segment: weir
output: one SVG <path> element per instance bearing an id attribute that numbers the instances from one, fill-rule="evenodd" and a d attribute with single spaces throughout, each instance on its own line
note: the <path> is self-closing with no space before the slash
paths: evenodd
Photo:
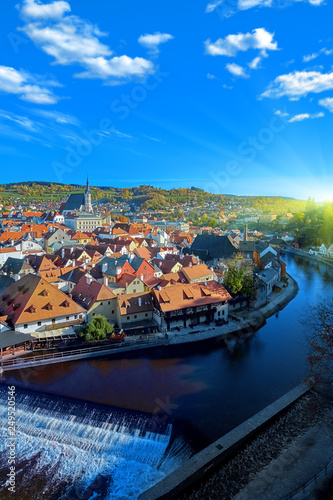
<path id="1" fill-rule="evenodd" d="M 140 493 L 164 477 L 189 457 L 190 451 L 181 438 L 171 443 L 172 426 L 168 424 L 161 424 L 147 415 L 136 413 L 126 413 L 119 410 L 95 407 L 87 403 L 23 391 L 17 391 L 16 402 L 16 450 L 17 490 L 18 498 L 25 498 L 25 489 L 30 491 L 30 498 L 41 497 L 41 491 L 34 491 L 36 485 L 42 484 L 45 498 L 49 498 L 56 493 L 60 499 L 73 495 L 73 498 L 89 498 L 85 492 L 93 493 L 106 499 L 127 498 L 137 498 Z M 8 454 L 7 387 L 1 386 L 0 394 L 0 497 L 5 499 L 3 495 L 8 487 L 6 475 L 8 471 Z"/>

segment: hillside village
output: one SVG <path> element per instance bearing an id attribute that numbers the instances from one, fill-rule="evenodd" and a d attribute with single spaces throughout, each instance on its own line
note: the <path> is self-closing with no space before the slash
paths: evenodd
<path id="1" fill-rule="evenodd" d="M 85 192 L 71 194 L 64 200 L 46 210 L 41 206 L 4 206 L 0 219 L 0 344 L 2 357 L 31 341 L 36 347 L 76 339 L 79 329 L 93 321 L 95 317 L 104 316 L 113 327 L 115 332 L 122 331 L 128 336 L 162 334 L 183 329 L 193 329 L 201 324 L 224 325 L 240 310 L 261 307 L 286 285 L 288 279 L 286 266 L 280 255 L 281 246 L 293 243 L 294 237 L 289 234 L 274 235 L 257 230 L 278 217 L 274 214 L 261 214 L 252 210 L 231 206 L 228 215 L 222 215 L 209 226 L 195 226 L 186 216 L 190 208 L 181 203 L 177 210 L 182 210 L 182 216 L 175 219 L 158 217 L 158 213 L 140 210 L 133 213 L 122 203 L 119 215 L 107 211 L 104 203 L 93 202 L 88 179 Z M 294 214 L 288 213 L 279 217 L 282 221 L 292 219 Z M 258 228 L 250 231 L 247 226 L 253 222 Z M 210 208 L 204 204 L 202 211 Z"/>

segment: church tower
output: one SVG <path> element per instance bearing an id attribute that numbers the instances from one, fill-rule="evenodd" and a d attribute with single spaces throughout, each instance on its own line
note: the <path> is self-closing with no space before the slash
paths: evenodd
<path id="1" fill-rule="evenodd" d="M 85 212 L 90 213 L 94 212 L 93 211 L 91 200 L 91 195 L 88 177 L 87 179 L 87 183 L 85 193 Z"/>

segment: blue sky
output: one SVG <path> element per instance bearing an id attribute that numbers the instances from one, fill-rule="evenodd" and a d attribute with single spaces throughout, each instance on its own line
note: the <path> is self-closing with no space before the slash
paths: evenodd
<path id="1" fill-rule="evenodd" d="M 333 41 L 331 23 L 333 8 L 328 0 L 279 1 L 273 0 L 191 0 L 94 1 L 80 0 L 44 2 L 37 0 L 15 0 L 7 3 L 1 17 L 0 96 L 0 131 L 1 183 L 36 180 L 84 183 L 87 173 L 92 185 L 130 186 L 148 184 L 166 188 L 195 186 L 217 193 L 259 195 L 280 195 L 301 198 L 331 199 L 333 144 L 331 133 L 333 106 Z"/>

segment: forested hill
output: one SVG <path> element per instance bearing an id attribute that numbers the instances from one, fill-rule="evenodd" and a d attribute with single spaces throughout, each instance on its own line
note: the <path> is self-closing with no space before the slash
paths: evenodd
<path id="1" fill-rule="evenodd" d="M 190 203 L 196 206 L 201 206 L 206 202 L 217 202 L 221 207 L 228 206 L 241 206 L 247 208 L 261 209 L 259 211 L 273 211 L 278 213 L 287 212 L 296 212 L 304 210 L 306 202 L 289 198 L 277 197 L 222 195 L 212 194 L 198 188 L 173 189 L 169 190 L 148 185 L 142 185 L 137 187 L 125 188 L 118 188 L 103 186 L 97 187 L 91 186 L 93 200 L 101 200 L 113 202 L 126 201 L 139 208 L 156 210 L 182 203 Z M 28 202 L 32 200 L 42 202 L 47 200 L 60 201 L 64 199 L 71 193 L 82 192 L 86 186 L 43 182 L 22 182 L 0 185 L 0 196 L 3 201 L 12 201 L 17 199 Z"/>

